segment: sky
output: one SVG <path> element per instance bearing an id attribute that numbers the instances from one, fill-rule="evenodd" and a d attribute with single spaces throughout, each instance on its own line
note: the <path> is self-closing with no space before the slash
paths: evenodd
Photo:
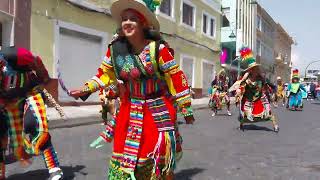
<path id="1" fill-rule="evenodd" d="M 293 67 L 298 68 L 302 74 L 308 64 L 313 61 L 320 60 L 320 0 L 258 0 L 262 7 L 272 16 L 274 20 L 282 25 L 289 34 L 298 44 L 292 46 L 292 55 Z M 310 65 L 309 69 L 320 69 L 320 62 Z"/>

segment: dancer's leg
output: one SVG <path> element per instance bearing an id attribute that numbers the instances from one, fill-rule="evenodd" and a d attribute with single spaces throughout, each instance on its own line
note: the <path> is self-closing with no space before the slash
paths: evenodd
<path id="1" fill-rule="evenodd" d="M 25 115 L 24 118 L 24 127 L 25 133 L 30 135 L 31 141 L 26 143 L 30 150 L 36 155 L 41 154 L 45 162 L 46 167 L 48 170 L 50 175 L 50 179 L 55 180 L 62 179 L 63 175 L 62 171 L 59 165 L 59 161 L 57 157 L 57 154 L 51 142 L 51 137 L 48 130 L 48 127 L 46 111 L 42 97 L 42 96 L 39 92 L 28 97 L 26 101 Z"/>

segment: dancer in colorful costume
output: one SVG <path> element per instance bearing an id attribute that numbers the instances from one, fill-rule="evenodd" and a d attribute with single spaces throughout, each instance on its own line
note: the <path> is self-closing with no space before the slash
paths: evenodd
<path id="1" fill-rule="evenodd" d="M 227 106 L 227 113 L 230 117 L 231 116 L 230 107 L 230 99 L 228 93 L 229 83 L 229 79 L 226 75 L 226 73 L 224 69 L 221 69 L 213 81 L 211 85 L 212 85 L 212 92 L 211 90 L 210 100 L 209 104 L 213 111 L 212 116 L 215 116 L 218 110 L 222 110 L 223 105 L 224 106 Z"/>
<path id="2" fill-rule="evenodd" d="M 285 98 L 286 100 L 285 96 L 286 98 L 285 93 L 285 87 L 280 76 L 278 76 L 277 79 L 276 91 L 274 96 L 275 96 L 274 102 L 274 106 L 277 107 L 278 107 L 278 101 L 281 100 L 282 100 L 282 105 L 285 106 L 285 100 L 286 102 Z"/>
<path id="3" fill-rule="evenodd" d="M 0 135 L 0 179 L 5 179 L 5 167 L 4 162 L 5 152 L 8 141 L 8 135 L 10 135 L 10 141 L 14 150 L 14 154 L 17 160 L 21 160 L 21 163 L 25 164 L 29 163 L 28 158 L 32 155 L 37 155 L 41 154 L 44 158 L 45 164 L 50 174 L 50 179 L 55 180 L 62 179 L 63 175 L 62 171 L 59 166 L 57 155 L 51 142 L 51 137 L 48 130 L 48 127 L 44 95 L 46 91 L 43 86 L 51 80 L 46 69 L 40 57 L 39 56 L 35 56 L 28 50 L 21 48 L 10 47 L 8 48 L 3 48 L 0 52 L 0 102 L 1 100 L 0 111 L 1 116 L 0 123 L 1 128 Z"/>
<path id="4" fill-rule="evenodd" d="M 289 110 L 294 110 L 292 111 L 301 110 L 303 109 L 303 102 L 302 93 L 305 92 L 306 94 L 306 90 L 305 88 L 299 81 L 299 73 L 298 69 L 294 69 L 292 73 L 292 83 L 289 84 L 288 89 L 289 93 L 290 93 L 288 98 Z"/>
<path id="5" fill-rule="evenodd" d="M 265 88 L 268 88 L 267 83 L 262 75 L 259 64 L 257 64 L 252 52 L 250 48 L 244 47 L 240 50 L 240 54 L 242 59 L 241 65 L 247 67 L 244 71 L 244 75 L 228 90 L 231 91 L 236 90 L 239 102 L 240 106 L 240 114 L 239 118 L 240 124 L 240 129 L 243 130 L 245 123 L 254 123 L 264 121 L 272 121 L 275 133 L 279 131 L 279 127 L 277 123 L 275 115 L 272 114 L 270 104 L 266 95 L 264 92 L 266 91 Z"/>
<path id="6" fill-rule="evenodd" d="M 98 90 L 102 87 L 107 87 L 111 84 L 115 84 L 119 80 L 123 81 L 124 91 L 119 93 L 123 95 L 119 112 L 115 119 L 109 123 L 103 136 L 106 141 L 114 140 L 113 149 L 113 155 L 111 159 L 108 177 L 112 180 L 128 179 L 135 180 L 164 179 L 168 180 L 173 179 L 173 173 L 176 163 L 176 159 L 179 155 L 177 136 L 175 128 L 176 114 L 176 109 L 173 104 L 176 102 L 187 123 L 192 124 L 194 120 L 191 105 L 191 100 L 189 88 L 186 77 L 177 64 L 165 43 L 160 41 L 159 27 L 159 23 L 156 17 L 153 13 L 159 2 L 155 1 L 129 0 L 116 0 L 111 7 L 111 13 L 113 18 L 117 21 L 120 28 L 119 37 L 110 44 L 105 57 L 96 75 L 86 83 L 84 87 L 78 90 L 71 91 L 71 96 L 77 98 L 82 96 L 86 96 Z"/>

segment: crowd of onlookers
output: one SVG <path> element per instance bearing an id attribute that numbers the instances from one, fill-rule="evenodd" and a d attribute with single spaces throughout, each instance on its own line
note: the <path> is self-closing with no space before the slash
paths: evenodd
<path id="1" fill-rule="evenodd" d="M 317 85 L 315 82 L 311 82 L 309 83 L 305 83 L 305 87 L 307 92 L 307 100 L 312 99 L 320 99 L 320 86 L 319 82 Z"/>

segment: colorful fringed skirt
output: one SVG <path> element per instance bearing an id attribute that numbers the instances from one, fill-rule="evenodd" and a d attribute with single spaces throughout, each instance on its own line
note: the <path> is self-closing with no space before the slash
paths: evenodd
<path id="1" fill-rule="evenodd" d="M 162 179 L 167 175 L 173 172 L 176 160 L 181 154 L 181 138 L 175 126 L 176 116 L 176 111 L 172 102 L 165 96 L 146 100 L 132 99 L 122 100 L 121 106 L 117 117 L 114 129 L 114 136 L 113 155 L 110 161 L 109 174 L 108 173 L 109 180 L 132 179 L 146 180 L 153 179 Z"/>
<path id="2" fill-rule="evenodd" d="M 240 123 L 254 123 L 259 122 L 268 121 L 272 120 L 272 115 L 270 107 L 270 104 L 265 95 L 259 99 L 255 101 L 249 101 L 244 97 L 241 101 L 240 110 L 240 114 L 239 119 Z"/>

